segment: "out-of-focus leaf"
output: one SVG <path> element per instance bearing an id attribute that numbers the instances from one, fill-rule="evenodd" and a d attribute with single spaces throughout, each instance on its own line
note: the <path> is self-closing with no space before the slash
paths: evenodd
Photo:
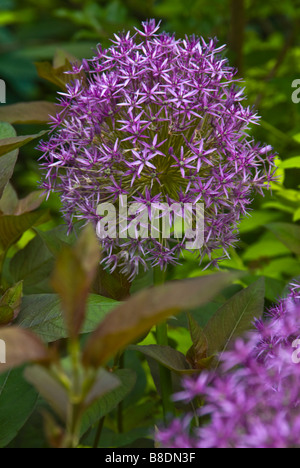
<path id="1" fill-rule="evenodd" d="M 12 308 L 10 306 L 6 305 L 0 305 L 0 326 L 4 326 L 7 325 L 13 321 L 14 317 L 14 312 Z"/>
<path id="2" fill-rule="evenodd" d="M 272 223 L 267 225 L 265 227 L 275 234 L 275 235 L 289 250 L 298 255 L 300 255 L 300 226 L 287 223 Z"/>
<path id="3" fill-rule="evenodd" d="M 280 167 L 284 169 L 300 169 L 300 156 L 297 156 L 286 160 L 282 162 L 281 161 Z"/>
<path id="4" fill-rule="evenodd" d="M 264 309 L 265 285 L 264 279 L 262 278 L 255 283 L 235 295 L 221 307 L 208 323 L 204 329 L 204 333 L 208 342 L 208 356 L 218 353 L 223 353 L 227 348 L 230 342 L 237 336 L 239 336 L 252 327 L 253 320 L 262 316 Z"/>
<path id="5" fill-rule="evenodd" d="M 42 238 L 45 243 L 50 251 L 54 256 L 58 256 L 64 247 L 68 245 L 74 245 L 76 241 L 76 235 L 74 232 L 68 235 L 67 232 L 67 228 L 61 225 L 49 231 L 42 231 L 39 229 L 35 229 L 40 238 Z"/>
<path id="6" fill-rule="evenodd" d="M 13 215 L 18 205 L 18 197 L 16 192 L 13 187 L 10 183 L 9 183 L 8 182 L 3 192 L 2 197 L 0 200 L 0 215 L 4 214 L 7 215 Z M 0 161 L 0 166 L 1 164 L 1 159 Z"/>
<path id="7" fill-rule="evenodd" d="M 92 426 L 118 406 L 118 405 L 130 392 L 133 388 L 135 384 L 136 380 L 136 376 L 134 372 L 127 369 L 116 371 L 113 375 L 118 378 L 121 383 L 116 389 L 108 393 L 99 399 L 87 409 L 83 416 L 82 425 L 82 435 Z"/>
<path id="8" fill-rule="evenodd" d="M 9 153 L 25 145 L 35 139 L 41 138 L 48 131 L 43 131 L 39 133 L 34 135 L 20 136 L 13 137 L 0 139 L 0 162 L 3 156 L 3 155 L 7 155 L 7 153 Z"/>
<path id="9" fill-rule="evenodd" d="M 14 214 L 19 215 L 36 210 L 42 204 L 45 199 L 45 195 L 43 191 L 37 191 L 30 193 L 28 196 L 23 199 L 19 200 L 19 201 Z"/>
<path id="10" fill-rule="evenodd" d="M 300 220 L 300 207 L 299 210 L 298 208 L 294 214 L 293 219 L 294 222 L 296 222 Z"/>
<path id="11" fill-rule="evenodd" d="M 87 408 L 100 398 L 112 391 L 118 388 L 122 384 L 118 378 L 115 374 L 108 372 L 103 369 L 100 369 L 95 383 L 88 394 L 84 402 L 85 409 Z"/>
<path id="12" fill-rule="evenodd" d="M 62 316 L 61 306 L 59 297 L 54 294 L 35 294 L 28 296 L 24 296 L 20 313 L 15 323 L 23 328 L 30 330 L 39 336 L 46 342 L 53 342 L 68 336 Z M 110 299 L 104 298 L 100 296 L 91 294 L 88 299 L 86 318 L 84 325 L 81 331 L 83 333 L 89 333 L 95 330 L 101 321 L 111 310 L 115 308 L 118 303 Z"/>
<path id="13" fill-rule="evenodd" d="M 54 59 L 52 64 L 49 62 L 36 62 L 35 65 L 39 76 L 44 79 L 51 82 L 61 89 L 65 90 L 67 84 L 76 79 L 80 79 L 85 80 L 85 75 L 83 71 L 78 74 L 73 74 L 65 73 L 73 70 L 72 63 L 76 63 L 79 64 L 79 60 L 74 57 L 70 54 L 61 49 L 56 51 Z"/>
<path id="14" fill-rule="evenodd" d="M 0 308 L 3 307 L 7 306 L 12 310 L 13 314 L 13 319 L 14 319 L 18 316 L 21 306 L 22 297 L 23 293 L 23 282 L 21 281 L 6 291 L 2 297 L 0 301 Z M 1 319 L 0 322 L 1 324 Z"/>
<path id="15" fill-rule="evenodd" d="M 211 299 L 229 283 L 236 276 L 232 274 L 219 274 L 170 283 L 160 287 L 144 291 L 134 296 L 126 302 L 117 308 L 105 318 L 96 331 L 93 333 L 88 342 L 83 357 L 83 362 L 88 366 L 93 366 L 98 367 L 104 364 L 108 359 L 143 335 L 148 330 L 158 323 L 166 319 L 170 316 L 206 303 Z"/>
<path id="16" fill-rule="evenodd" d="M 12 151 L 9 150 L 5 156 L 0 157 L 0 199 L 2 196 L 6 185 L 12 176 L 17 159 L 18 155 L 18 150 Z M 5 122 L 0 122 L 0 146 L 2 141 L 12 138 L 16 138 L 16 134 L 15 130 L 9 123 Z"/>
<path id="17" fill-rule="evenodd" d="M 38 224 L 43 220 L 44 220 L 45 212 L 41 211 L 36 212 L 28 213 L 19 216 L 15 216 L 9 215 L 0 217 L 0 252 L 5 251 L 18 240 L 21 235 L 29 229 Z"/>
<path id="18" fill-rule="evenodd" d="M 52 280 L 52 284 L 54 289 L 60 296 L 62 303 L 62 307 L 67 328 L 72 339 L 79 334 L 85 318 L 85 314 L 86 304 L 90 288 L 100 261 L 100 247 L 93 228 L 90 224 L 88 227 L 83 230 L 80 240 L 75 248 L 65 247 L 59 256 L 57 261 Z"/>
<path id="19" fill-rule="evenodd" d="M 50 121 L 49 115 L 56 115 L 57 111 L 56 106 L 52 103 L 44 101 L 37 101 L 33 102 L 21 103 L 10 105 L 0 107 L 0 120 L 7 122 L 11 124 L 42 124 L 46 123 Z"/>
<path id="20" fill-rule="evenodd" d="M 48 351 L 47 349 L 39 338 L 28 330 L 24 330 L 16 327 L 8 327 L 6 328 L 0 328 L 0 339 L 5 343 L 6 349 L 6 363 L 0 364 L 0 373 L 4 372 L 9 369 L 20 366 L 30 361 L 39 362 L 46 361 L 49 357 Z"/>
<path id="21" fill-rule="evenodd" d="M 34 409 L 37 402 L 38 395 L 34 388 L 24 380 L 23 375 L 23 369 L 17 369 L 0 375 L 0 448 L 4 448 L 15 438 L 17 434 L 27 421 Z M 0 363 L 0 370 L 2 366 Z"/>
<path id="22" fill-rule="evenodd" d="M 24 375 L 26 379 L 29 383 L 33 385 L 40 394 L 56 413 L 60 417 L 62 421 L 66 422 L 67 418 L 68 410 L 69 397 L 66 389 L 52 376 L 48 370 L 40 366 L 36 365 L 35 366 L 31 366 L 26 369 Z"/>
<path id="23" fill-rule="evenodd" d="M 257 211 L 257 210 L 252 212 L 250 216 L 244 218 L 241 222 L 239 226 L 239 230 L 242 234 L 246 233 L 251 232 L 257 229 L 260 229 L 267 223 L 278 220 L 282 215 L 275 211 L 269 211 L 265 210 Z"/>
<path id="24" fill-rule="evenodd" d="M 281 256 L 289 254 L 288 248 L 284 245 L 277 239 L 268 232 L 268 236 L 264 236 L 257 242 L 253 242 L 245 251 L 243 255 L 243 260 L 247 262 L 257 260 L 264 258 L 267 259 Z"/>
<path id="25" fill-rule="evenodd" d="M 54 258 L 40 237 L 36 236 L 25 248 L 17 252 L 17 253 L 12 259 L 10 263 L 10 273 L 14 281 L 17 282 L 22 280 L 24 285 L 24 294 L 34 294 L 46 292 L 51 292 L 50 288 L 49 279 L 54 267 Z"/>

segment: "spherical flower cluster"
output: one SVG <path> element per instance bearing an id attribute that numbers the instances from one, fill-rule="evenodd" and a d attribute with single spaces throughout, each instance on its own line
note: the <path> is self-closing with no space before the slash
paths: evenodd
<path id="1" fill-rule="evenodd" d="M 73 73 L 83 77 L 69 84 L 59 103 L 61 109 L 53 120 L 53 129 L 50 139 L 40 145 L 45 173 L 43 185 L 48 192 L 55 191 L 61 195 L 64 214 L 71 228 L 76 218 L 97 223 L 102 218 L 96 208 L 102 203 L 117 203 L 121 196 L 127 196 L 129 202 L 141 203 L 147 207 L 159 204 L 169 207 L 176 203 L 181 205 L 191 204 L 193 211 L 197 203 L 203 203 L 205 211 L 204 244 L 199 257 L 210 256 L 218 249 L 225 253 L 237 240 L 236 230 L 241 216 L 246 214 L 254 192 L 262 193 L 274 176 L 274 157 L 271 147 L 256 144 L 249 135 L 249 125 L 258 123 L 258 117 L 250 108 L 243 106 L 244 95 L 235 76 L 235 71 L 222 56 L 225 47 L 217 47 L 216 39 L 205 42 L 203 38 L 191 37 L 183 40 L 159 31 L 159 26 L 152 19 L 134 33 L 115 35 L 112 46 L 104 51 L 99 45 L 94 58 L 74 66 Z M 159 217 L 167 217 L 172 228 L 169 240 L 151 234 L 147 238 L 119 236 L 102 238 L 105 264 L 112 270 L 118 266 L 134 277 L 141 266 L 145 268 L 158 265 L 163 269 L 169 264 L 176 263 L 185 247 L 185 237 L 178 240 L 174 234 L 174 215 L 168 211 Z M 153 215 L 149 208 L 149 225 Z"/>
<path id="2" fill-rule="evenodd" d="M 217 373 L 207 372 L 203 373 L 195 380 L 188 379 L 183 382 L 184 390 L 174 398 L 188 402 L 200 397 L 206 403 L 197 412 L 201 424 L 199 428 L 191 430 L 193 415 L 186 416 L 183 425 L 176 419 L 169 427 L 158 434 L 158 440 L 165 447 L 180 447 L 183 442 L 185 447 L 194 448 L 295 448 L 300 446 L 300 362 L 300 351 L 300 285 L 294 284 L 287 298 L 283 300 L 269 311 L 270 318 L 266 321 L 256 321 L 256 331 L 245 339 L 237 339 L 233 350 L 225 353 L 221 370 Z M 209 415 L 209 423 L 204 421 Z"/>

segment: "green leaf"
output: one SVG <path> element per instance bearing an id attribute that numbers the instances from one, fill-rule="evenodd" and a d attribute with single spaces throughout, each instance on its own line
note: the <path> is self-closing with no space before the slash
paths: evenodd
<path id="1" fill-rule="evenodd" d="M 128 298 L 130 294 L 131 283 L 128 279 L 128 277 L 116 270 L 112 273 L 107 271 L 100 265 L 98 269 L 96 278 L 94 284 L 93 291 L 103 296 L 111 298 L 115 300 L 122 301 Z"/>
<path id="2" fill-rule="evenodd" d="M 167 368 L 172 371 L 178 374 L 194 374 L 195 370 L 191 368 L 184 355 L 180 352 L 174 349 L 169 346 L 149 345 L 143 346 L 138 346 L 132 345 L 128 349 L 137 351 L 153 359 Z"/>
<path id="3" fill-rule="evenodd" d="M 23 285 L 22 280 L 15 285 L 6 291 L 2 297 L 0 301 L 0 307 L 8 307 L 12 310 L 13 314 L 13 319 L 17 317 L 19 313 L 20 310 L 23 293 Z"/>
<path id="4" fill-rule="evenodd" d="M 189 327 L 193 344 L 191 348 L 187 351 L 187 360 L 191 365 L 193 369 L 200 369 L 204 358 L 207 358 L 208 342 L 203 330 L 196 321 L 191 314 L 188 314 L 189 323 Z"/>
<path id="5" fill-rule="evenodd" d="M 77 239 L 74 231 L 68 235 L 66 227 L 60 225 L 53 229 L 48 231 L 43 231 L 39 229 L 35 229 L 40 238 L 44 241 L 50 251 L 55 257 L 58 256 L 64 247 L 70 245 L 74 245 Z"/>
<path id="6" fill-rule="evenodd" d="M 247 262 L 262 259 L 267 259 L 281 256 L 289 254 L 289 249 L 270 233 L 268 231 L 267 236 L 262 236 L 258 242 L 253 242 L 245 251 L 243 255 L 243 260 Z"/>
<path id="7" fill-rule="evenodd" d="M 65 327 L 59 297 L 55 294 L 38 294 L 36 295 L 24 296 L 20 313 L 15 323 L 21 327 L 30 330 L 42 338 L 46 342 L 53 342 L 63 338 L 67 338 L 68 334 Z M 95 330 L 98 325 L 111 310 L 115 308 L 117 304 L 115 301 L 93 294 L 89 296 L 87 308 L 87 314 L 82 333 L 89 333 Z"/>
<path id="8" fill-rule="evenodd" d="M 5 215 L 13 215 L 18 205 L 18 197 L 16 192 L 13 187 L 10 183 L 7 183 L 3 192 L 2 196 L 0 200 L 0 215 L 4 214 Z M 0 161 L 0 167 L 1 165 L 1 159 Z"/>
<path id="9" fill-rule="evenodd" d="M 241 335 L 252 327 L 253 320 L 262 316 L 264 309 L 265 285 L 264 279 L 262 278 L 247 288 L 238 293 L 225 303 L 217 312 L 208 323 L 204 329 L 204 333 L 208 342 L 208 356 L 218 353 L 223 353 L 234 338 Z"/>
<path id="10" fill-rule="evenodd" d="M 18 155 L 18 151 L 6 152 L 9 153 L 0 158 L 0 199 L 2 196 L 6 185 L 12 176 L 17 159 Z M 16 134 L 15 130 L 9 123 L 5 122 L 0 122 L 0 144 L 3 139 L 11 138 L 15 138 Z"/>
<path id="11" fill-rule="evenodd" d="M 13 321 L 14 317 L 14 312 L 12 308 L 10 306 L 6 305 L 0 305 L 0 326 L 2 326 L 7 325 Z"/>
<path id="12" fill-rule="evenodd" d="M 282 215 L 279 213 L 274 211 L 260 210 L 262 211 L 254 210 L 250 216 L 243 218 L 239 226 L 239 230 L 242 234 L 254 231 L 255 230 L 260 229 L 267 223 L 278 220 Z"/>
<path id="13" fill-rule="evenodd" d="M 284 169 L 300 169 L 300 156 L 297 156 L 286 160 L 282 162 L 281 161 L 280 167 Z"/>
<path id="14" fill-rule="evenodd" d="M 90 225 L 82 231 L 79 241 L 74 249 L 68 246 L 63 249 L 57 260 L 56 265 L 52 279 L 52 285 L 54 289 L 59 295 L 62 303 L 62 307 L 64 314 L 65 322 L 71 338 L 77 337 L 80 331 L 85 318 L 85 312 L 88 295 L 100 261 L 100 246 L 95 234 L 93 227 Z"/>
<path id="15" fill-rule="evenodd" d="M 25 145 L 35 139 L 41 138 L 41 137 L 47 133 L 47 131 L 41 131 L 40 133 L 32 135 L 20 136 L 9 138 L 0 139 L 0 162 L 2 158 L 2 157 L 8 153 L 10 153 L 15 150 Z"/>
<path id="16" fill-rule="evenodd" d="M 294 222 L 296 222 L 300 220 L 300 207 L 299 210 L 298 208 L 294 214 L 293 219 Z"/>
<path id="17" fill-rule="evenodd" d="M 35 407 L 38 396 L 34 388 L 25 381 L 23 377 L 23 369 L 17 369 L 1 375 L 0 376 L 0 448 L 4 448 L 13 440 L 29 418 Z"/>
<path id="18" fill-rule="evenodd" d="M 45 216 L 45 211 L 37 211 L 39 212 L 26 213 L 22 215 L 18 216 L 14 216 L 10 215 L 0 217 L 0 251 L 4 252 L 11 246 L 29 229 L 43 221 Z"/>
<path id="19" fill-rule="evenodd" d="M 24 293 L 27 294 L 34 294 L 52 292 L 50 288 L 49 279 L 54 267 L 54 258 L 40 237 L 37 236 L 23 249 L 18 252 L 13 258 L 10 263 L 10 273 L 14 282 L 23 281 Z"/>
<path id="20" fill-rule="evenodd" d="M 118 406 L 119 403 L 130 393 L 134 386 L 136 381 L 136 376 L 134 372 L 127 369 L 116 371 L 113 375 L 117 377 L 120 381 L 121 385 L 117 388 L 108 393 L 96 401 L 84 414 L 82 422 L 82 435 L 92 426 L 97 423 L 105 416 Z"/>
<path id="21" fill-rule="evenodd" d="M 87 344 L 83 357 L 83 362 L 88 366 L 99 367 L 105 363 L 113 356 L 140 337 L 155 325 L 173 315 L 200 305 L 207 303 L 236 276 L 232 274 L 219 274 L 170 283 L 163 286 L 143 291 L 134 296 L 118 307 L 104 319 L 98 328 L 91 336 Z"/>
<path id="22" fill-rule="evenodd" d="M 266 228 L 270 230 L 289 250 L 298 255 L 300 255 L 300 226 L 287 223 L 272 223 L 267 225 L 266 224 Z"/>
<path id="23" fill-rule="evenodd" d="M 36 101 L 32 102 L 29 102 L 10 105 L 0 107 L 0 120 L 7 122 L 11 124 L 42 124 L 46 123 L 50 121 L 49 115 L 56 115 L 57 109 L 55 105 L 51 103 L 44 101 Z"/>

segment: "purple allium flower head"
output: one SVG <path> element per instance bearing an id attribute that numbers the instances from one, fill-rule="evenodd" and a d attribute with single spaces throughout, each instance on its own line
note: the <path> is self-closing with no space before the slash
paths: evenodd
<path id="1" fill-rule="evenodd" d="M 217 47 L 217 41 L 194 37 L 182 39 L 158 31 L 160 25 L 151 20 L 134 33 L 115 35 L 112 46 L 107 51 L 98 46 L 96 56 L 73 69 L 74 75 L 80 72 L 86 76 L 69 84 L 60 101 L 61 110 L 53 120 L 52 133 L 48 142 L 43 142 L 40 147 L 45 171 L 44 186 L 47 191 L 57 191 L 61 196 L 64 214 L 71 228 L 75 218 L 98 223 L 97 207 L 101 203 L 110 202 L 115 204 L 121 195 L 127 196 L 130 203 L 137 200 L 147 206 L 152 199 L 171 206 L 174 202 L 195 204 L 202 201 L 205 208 L 204 245 L 201 251 L 201 258 L 208 254 L 209 259 L 217 248 L 225 251 L 237 241 L 236 229 L 241 217 L 246 214 L 254 192 L 262 193 L 274 176 L 274 157 L 271 146 L 259 146 L 249 136 L 249 125 L 258 123 L 258 117 L 250 108 L 243 106 L 244 95 L 235 76 L 235 71 L 221 55 L 225 47 Z M 175 238 L 162 241 L 153 236 L 136 248 L 136 239 L 101 240 L 104 250 L 104 263 L 111 268 L 121 266 L 125 272 L 134 277 L 140 266 L 158 265 L 162 268 L 177 261 L 185 245 Z M 174 226 L 174 219 L 170 216 L 170 224 Z"/>
<path id="2" fill-rule="evenodd" d="M 221 370 L 216 372 L 208 371 L 202 373 L 195 379 L 187 379 L 183 381 L 183 391 L 174 398 L 188 403 L 193 400 L 206 402 L 197 410 L 199 419 L 204 422 L 201 427 L 192 429 L 192 424 L 187 425 L 188 415 L 185 416 L 185 424 L 180 427 L 180 420 L 174 420 L 169 427 L 158 432 L 157 439 L 165 447 L 178 447 L 185 434 L 185 448 L 188 436 L 189 448 L 295 448 L 300 446 L 300 362 L 300 342 L 299 338 L 300 334 L 300 285 L 294 284 L 289 295 L 269 311 L 269 317 L 265 322 L 261 321 L 257 322 L 257 330 L 244 339 L 238 339 L 232 350 L 223 354 Z M 204 416 L 209 418 L 209 422 L 205 422 Z"/>

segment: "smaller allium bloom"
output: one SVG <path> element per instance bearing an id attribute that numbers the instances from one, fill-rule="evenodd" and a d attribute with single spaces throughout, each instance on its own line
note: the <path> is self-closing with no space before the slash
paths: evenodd
<path id="1" fill-rule="evenodd" d="M 184 421 L 191 421 L 180 426 L 180 420 L 174 420 L 168 428 L 160 431 L 157 436 L 159 443 L 165 447 L 178 447 L 182 440 L 189 439 L 189 448 L 295 448 L 300 446 L 300 366 L 299 361 L 300 349 L 300 285 L 296 284 L 291 287 L 289 295 L 269 311 L 269 318 L 265 321 L 256 321 L 256 330 L 244 339 L 238 339 L 232 350 L 223 354 L 221 370 L 214 372 L 205 372 L 195 379 L 186 379 L 183 383 L 183 391 L 175 396 L 175 400 L 190 402 L 197 399 L 205 402 L 203 407 L 197 410 L 200 421 L 204 421 L 203 416 L 209 417 L 209 422 L 196 429 L 192 429 L 193 415 L 186 415 Z"/>
<path id="2" fill-rule="evenodd" d="M 96 225 L 101 219 L 97 213 L 97 206 L 102 203 L 116 203 L 120 196 L 126 195 L 129 203 L 137 200 L 147 206 L 151 200 L 170 206 L 174 203 L 203 203 L 205 208 L 204 246 L 199 253 L 201 261 L 206 254 L 210 259 L 218 248 L 227 255 L 228 249 L 236 243 L 238 223 L 243 215 L 247 214 L 254 192 L 262 193 L 274 176 L 274 155 L 271 147 L 256 144 L 249 135 L 249 125 L 257 124 L 259 119 L 252 109 L 243 106 L 244 95 L 235 76 L 236 72 L 221 55 L 225 47 L 218 47 L 216 39 L 207 42 L 202 38 L 193 37 L 181 39 L 158 30 L 160 25 L 150 20 L 134 33 L 116 34 L 110 49 L 104 50 L 99 45 L 94 58 L 74 66 L 73 73 L 85 75 L 69 84 L 59 103 L 61 109 L 53 120 L 53 129 L 49 141 L 40 144 L 45 175 L 43 186 L 48 190 L 60 193 L 64 214 L 71 229 L 75 219 L 91 221 Z M 148 238 L 141 241 L 137 239 L 103 239 L 104 262 L 111 270 L 121 266 L 124 272 L 134 277 L 140 268 L 158 265 L 163 269 L 169 264 L 176 263 L 185 247 L 183 238 L 179 242 L 173 234 L 172 239 Z M 170 226 L 174 228 L 174 217 L 170 216 Z"/>

